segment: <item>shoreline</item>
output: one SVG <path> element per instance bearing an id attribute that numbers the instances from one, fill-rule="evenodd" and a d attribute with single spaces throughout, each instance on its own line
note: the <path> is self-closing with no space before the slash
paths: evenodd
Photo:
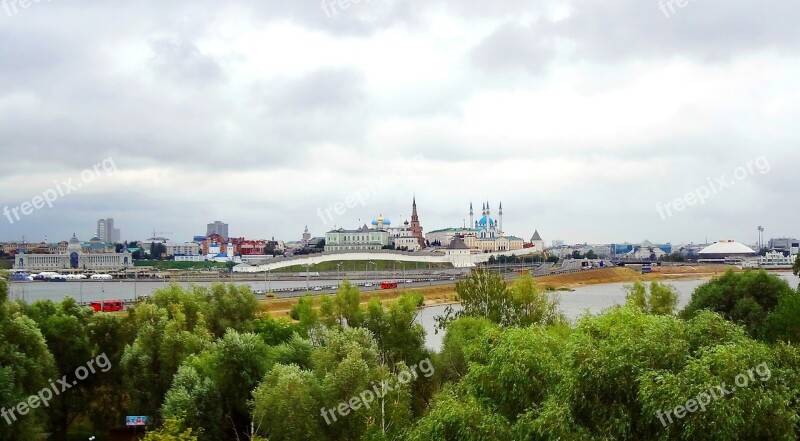
<path id="1" fill-rule="evenodd" d="M 555 291 L 571 291 L 575 288 L 587 286 L 620 283 L 632 283 L 638 280 L 645 282 L 657 281 L 667 283 L 674 280 L 709 280 L 730 270 L 738 272 L 742 270 L 735 267 L 716 265 L 688 266 L 656 267 L 653 273 L 643 274 L 629 267 L 617 267 L 591 270 L 575 273 L 543 276 L 533 279 L 540 285 Z M 455 283 L 430 287 L 415 288 L 406 290 L 396 289 L 362 293 L 362 304 L 366 304 L 373 298 L 378 298 L 385 304 L 395 301 L 403 292 L 420 293 L 423 297 L 423 308 L 457 304 L 455 288 Z M 259 306 L 262 313 L 267 313 L 277 318 L 288 317 L 291 309 L 300 298 L 291 299 L 268 299 L 260 302 Z M 313 296 L 315 307 L 318 302 L 320 296 Z"/>

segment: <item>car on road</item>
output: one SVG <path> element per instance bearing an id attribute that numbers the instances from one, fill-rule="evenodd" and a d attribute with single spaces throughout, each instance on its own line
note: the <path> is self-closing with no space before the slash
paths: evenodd
<path id="1" fill-rule="evenodd" d="M 322 291 L 322 287 L 318 286 L 317 286 L 313 288 L 313 291 Z"/>
<path id="2" fill-rule="evenodd" d="M 371 283 L 367 283 L 363 286 L 366 287 L 373 287 L 373 284 Z"/>

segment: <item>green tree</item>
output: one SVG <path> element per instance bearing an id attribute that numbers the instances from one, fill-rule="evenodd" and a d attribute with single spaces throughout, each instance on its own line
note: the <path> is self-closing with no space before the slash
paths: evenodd
<path id="1" fill-rule="evenodd" d="M 416 321 L 421 295 L 404 293 L 395 301 L 389 305 L 388 311 L 384 311 L 382 304 L 378 299 L 372 299 L 368 306 L 364 326 L 370 330 L 376 339 L 386 364 L 392 366 L 402 361 L 407 365 L 415 364 L 429 356 L 424 344 L 425 334 L 424 328 Z"/>
<path id="2" fill-rule="evenodd" d="M 593 260 L 598 259 L 598 255 L 596 254 L 594 250 L 591 250 L 586 253 L 585 258 Z"/>
<path id="3" fill-rule="evenodd" d="M 466 316 L 487 318 L 490 322 L 502 325 L 507 321 L 508 309 L 508 289 L 501 275 L 486 270 L 482 268 L 477 268 L 471 272 L 469 276 L 456 283 L 456 299 L 462 306 L 462 310 L 456 311 L 450 306 L 446 308 L 444 316 L 437 318 L 439 328 L 444 329 L 449 322 L 457 318 Z"/>
<path id="4" fill-rule="evenodd" d="M 303 328 L 298 324 L 284 318 L 282 319 L 274 318 L 265 313 L 253 320 L 253 328 L 255 333 L 263 339 L 268 346 L 275 346 L 290 341 L 295 333 L 299 334 L 303 332 Z"/>
<path id="5" fill-rule="evenodd" d="M 786 281 L 778 277 L 761 270 L 736 273 L 729 271 L 722 276 L 702 285 L 695 290 L 689 303 L 682 313 L 684 317 L 690 318 L 696 315 L 700 310 L 707 309 L 720 313 L 727 319 L 743 326 L 751 336 L 756 336 L 762 333 L 768 316 L 773 309 L 777 306 L 780 298 L 784 295 L 790 295 L 793 290 Z"/>
<path id="6" fill-rule="evenodd" d="M 290 312 L 290 317 L 295 320 L 298 320 L 304 336 L 308 336 L 310 331 L 319 321 L 319 313 L 314 308 L 312 296 L 306 295 L 298 300 L 298 301 L 292 308 Z M 330 307 L 325 310 L 328 311 L 330 318 L 333 314 L 333 308 Z M 327 296 L 323 296 L 322 301 L 324 305 L 326 298 L 330 303 L 330 300 Z"/>
<path id="7" fill-rule="evenodd" d="M 649 288 L 641 281 L 637 281 L 631 286 L 625 286 L 626 293 L 626 301 L 628 305 L 636 307 L 647 313 L 661 315 L 670 315 L 675 313 L 678 301 L 678 291 L 672 286 L 660 283 L 655 281 L 651 282 Z"/>
<path id="8" fill-rule="evenodd" d="M 507 292 L 509 297 L 508 306 L 508 317 L 504 324 L 508 326 L 517 326 L 524 327 L 532 325 L 551 325 L 564 322 L 565 318 L 558 308 L 559 302 L 557 298 L 540 287 L 529 273 L 525 273 L 514 281 Z"/>
<path id="9" fill-rule="evenodd" d="M 463 377 L 462 386 L 481 402 L 491 403 L 490 409 L 499 414 L 512 423 L 529 409 L 538 408 L 552 392 L 553 388 L 560 382 L 563 374 L 561 354 L 566 351 L 566 341 L 556 328 L 530 327 L 526 328 L 511 328 L 502 332 L 485 332 L 479 339 L 478 344 L 470 346 L 466 353 L 470 371 Z"/>
<path id="10" fill-rule="evenodd" d="M 443 328 L 451 321 L 456 318 L 469 316 L 487 318 L 490 322 L 503 326 L 528 326 L 534 324 L 548 325 L 560 322 L 564 319 L 558 311 L 558 303 L 557 299 L 552 298 L 539 287 L 530 275 L 523 275 L 514 282 L 509 289 L 501 275 L 481 269 L 476 269 L 466 278 L 456 284 L 456 297 L 462 306 L 462 310 L 456 311 L 451 307 L 446 308 L 444 317 L 437 317 L 439 329 Z"/>
<path id="11" fill-rule="evenodd" d="M 337 290 L 334 302 L 336 309 L 336 313 L 339 323 L 348 325 L 352 327 L 360 326 L 361 321 L 360 292 L 359 288 L 351 284 L 348 280 L 345 280 Z"/>
<path id="12" fill-rule="evenodd" d="M 269 351 L 267 346 L 257 334 L 242 334 L 231 330 L 222 338 L 209 345 L 200 355 L 189 358 L 181 367 L 166 397 L 162 411 L 165 418 L 186 418 L 185 426 L 198 430 L 202 440 L 226 439 L 240 439 L 250 433 L 251 425 L 250 403 L 253 391 L 263 378 L 270 366 Z"/>
<path id="13" fill-rule="evenodd" d="M 192 433 L 192 429 L 182 429 L 183 421 L 179 419 L 171 419 L 164 422 L 164 427 L 158 430 L 149 432 L 142 439 L 142 441 L 196 441 L 199 439 Z"/>
<path id="14" fill-rule="evenodd" d="M 800 254 L 798 254 L 795 261 L 793 268 L 793 272 L 796 276 L 800 275 Z"/>
<path id="15" fill-rule="evenodd" d="M 443 338 L 442 349 L 436 363 L 438 376 L 442 382 L 458 381 L 468 373 L 468 361 L 465 353 L 469 351 L 470 347 L 479 343 L 479 338 L 490 329 L 497 329 L 496 325 L 485 319 L 474 317 L 462 317 L 449 324 L 447 332 Z"/>
<path id="16" fill-rule="evenodd" d="M 198 325 L 191 329 L 190 322 L 178 307 L 168 309 L 159 307 L 152 303 L 144 303 L 137 306 L 128 314 L 136 333 L 136 339 L 126 347 L 121 361 L 124 381 L 131 394 L 132 402 L 132 411 L 137 414 L 156 415 L 178 369 L 187 357 L 200 352 L 211 340 L 211 336 L 202 324 L 201 316 Z"/>
<path id="17" fill-rule="evenodd" d="M 510 424 L 502 417 L 481 406 L 480 401 L 470 396 L 459 396 L 454 390 L 446 390 L 438 395 L 432 404 L 430 413 L 419 420 L 406 439 L 410 441 L 427 441 L 431 440 L 450 441 L 512 441 L 512 437 Z"/>
<path id="18" fill-rule="evenodd" d="M 0 408 L 10 410 L 42 389 L 50 387 L 47 380 L 55 376 L 55 362 L 42 334 L 33 320 L 15 311 L 13 305 L 8 302 L 8 285 L 4 274 L 0 274 L 0 337 L 0 401 Z M 17 412 L 4 414 L 0 419 L 0 440 L 25 441 L 38 439 L 44 428 L 45 408 L 40 405 L 37 409 L 29 410 L 25 416 Z"/>
<path id="19" fill-rule="evenodd" d="M 782 294 L 776 307 L 768 316 L 763 336 L 766 340 L 771 342 L 782 341 L 796 344 L 800 342 L 800 321 L 797 320 L 800 315 L 800 286 L 797 291 L 788 291 Z"/>
<path id="20" fill-rule="evenodd" d="M 326 439 L 324 421 L 320 414 L 321 402 L 320 398 L 322 394 L 319 383 L 312 373 L 293 365 L 286 366 L 278 365 L 266 375 L 265 379 L 256 389 L 253 394 L 253 419 L 258 433 L 271 439 L 291 441 L 321 441 Z"/>
<path id="21" fill-rule="evenodd" d="M 251 332 L 253 322 L 258 306 L 258 302 L 255 295 L 249 287 L 245 286 L 215 284 L 211 287 L 205 313 L 206 320 L 209 331 L 217 338 L 221 338 L 230 329 L 243 333 Z"/>
<path id="22" fill-rule="evenodd" d="M 72 382 L 74 371 L 81 366 L 86 366 L 87 362 L 98 355 L 94 353 L 89 334 L 89 323 L 93 313 L 91 309 L 78 306 L 74 299 L 67 297 L 58 305 L 49 300 L 38 301 L 25 308 L 25 314 L 36 323 L 43 336 L 54 359 L 57 377 L 68 376 Z M 49 431 L 53 433 L 52 439 L 59 441 L 66 441 L 69 427 L 78 417 L 86 412 L 93 398 L 98 377 L 105 374 L 99 372 L 75 384 L 68 393 L 56 395 L 53 399 L 48 410 Z"/>

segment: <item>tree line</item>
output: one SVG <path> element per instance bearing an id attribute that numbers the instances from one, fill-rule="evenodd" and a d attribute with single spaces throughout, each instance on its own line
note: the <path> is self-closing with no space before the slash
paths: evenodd
<path id="1" fill-rule="evenodd" d="M 437 319 L 440 332 L 445 332 L 441 351 L 434 352 L 425 347 L 425 331 L 416 319 L 424 299 L 410 292 L 385 305 L 375 298 L 363 305 L 360 290 L 346 281 L 334 295 L 302 298 L 291 310 L 291 319 L 276 319 L 263 312 L 249 287 L 218 284 L 208 287 L 166 286 L 122 315 L 95 312 L 67 298 L 58 303 L 46 300 L 28 304 L 9 300 L 7 283 L 0 279 L 0 406 L 8 409 L 100 354 L 106 354 L 112 366 L 110 372 L 93 374 L 53 400 L 47 408 L 34 409 L 11 425 L 0 419 L 0 440 L 82 439 L 91 434 L 102 440 L 109 428 L 123 425 L 125 415 L 151 415 L 156 424 L 147 441 L 284 440 L 571 440 L 796 439 L 800 434 L 800 324 L 800 292 L 778 277 L 762 271 L 730 272 L 697 288 L 687 306 L 678 311 L 678 293 L 667 284 L 638 282 L 626 288 L 626 303 L 596 315 L 586 314 L 571 322 L 558 309 L 559 294 L 544 289 L 526 275 L 507 285 L 499 274 L 477 269 L 455 286 L 460 307 L 450 307 Z M 757 382 L 665 426 L 657 412 L 675 408 L 713 385 L 732 384 L 737 375 L 759 365 L 769 366 L 770 380 Z M 417 376 L 404 385 L 395 383 L 369 406 L 350 410 L 332 422 L 321 413 L 396 378 L 423 360 L 431 360 L 433 376 Z"/>

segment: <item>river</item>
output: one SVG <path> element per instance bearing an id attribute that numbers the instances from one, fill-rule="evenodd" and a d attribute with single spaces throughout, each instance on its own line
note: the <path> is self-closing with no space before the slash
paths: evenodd
<path id="1" fill-rule="evenodd" d="M 22 299 L 30 303 L 38 300 L 49 299 L 57 302 L 69 295 L 82 302 L 116 299 L 132 299 L 138 296 L 149 295 L 155 290 L 167 286 L 164 281 L 148 281 L 129 281 L 88 281 L 12 283 L 10 289 L 10 299 Z M 558 292 L 560 299 L 560 309 L 569 319 L 574 320 L 586 311 L 592 314 L 596 314 L 611 306 L 623 304 L 625 300 L 624 287 L 631 283 L 610 283 L 580 287 L 571 292 Z M 443 314 L 446 306 L 433 306 L 422 309 L 416 319 L 426 330 L 426 345 L 433 350 L 440 351 L 443 335 L 435 332 L 435 317 Z M 688 302 L 693 291 L 708 279 L 702 280 L 681 280 L 666 282 L 676 288 L 679 294 L 679 308 L 684 307 Z M 258 282 L 236 282 L 249 286 L 254 290 L 294 288 L 305 288 L 306 281 L 260 281 Z M 775 273 L 788 281 L 793 288 L 799 285 L 800 279 L 789 272 Z M 338 284 L 338 280 L 326 280 L 312 279 L 309 286 L 332 286 Z M 277 293 L 277 297 L 284 297 L 302 295 L 301 291 L 293 293 Z M 194 285 L 210 286 L 212 282 L 193 282 Z M 428 282 L 409 284 L 410 287 L 429 285 Z M 178 284 L 186 288 L 190 283 L 182 282 Z M 361 287 L 362 292 L 370 289 Z M 362 279 L 354 282 L 364 282 Z M 326 292 L 333 291 L 327 288 Z M 453 283 L 447 281 L 441 283 Z"/>
<path id="2" fill-rule="evenodd" d="M 560 299 L 560 310 L 571 320 L 575 320 L 587 311 L 591 314 L 596 314 L 611 306 L 625 304 L 625 295 L 624 287 L 632 283 L 610 283 L 580 287 L 571 292 L 558 292 Z M 447 307 L 443 305 L 424 308 L 417 317 L 418 322 L 422 324 L 426 332 L 426 346 L 435 351 L 441 350 L 443 336 L 443 332 L 435 333 L 435 317 L 442 315 Z M 686 306 L 691 298 L 693 291 L 708 280 L 682 280 L 665 282 L 675 287 L 679 295 L 678 308 L 680 309 Z M 797 287 L 800 283 L 800 279 L 789 272 L 775 273 L 787 281 L 793 287 Z M 461 308 L 458 304 L 453 308 Z"/>

